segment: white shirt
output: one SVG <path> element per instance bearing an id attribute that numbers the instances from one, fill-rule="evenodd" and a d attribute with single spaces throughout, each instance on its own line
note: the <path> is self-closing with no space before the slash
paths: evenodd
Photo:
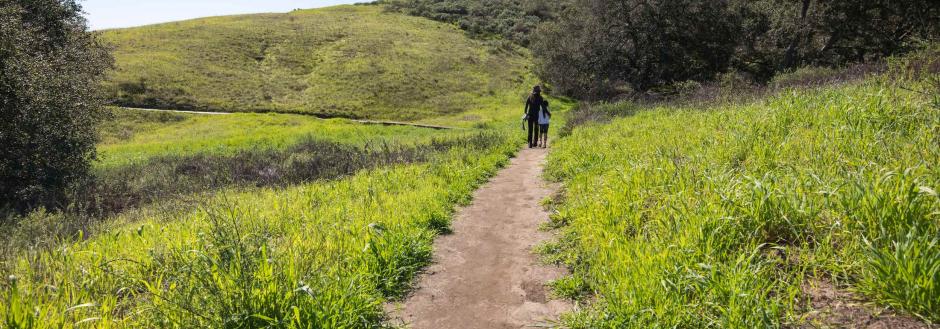
<path id="1" fill-rule="evenodd" d="M 549 116 L 548 115 L 544 110 L 540 109 L 538 115 L 538 124 L 543 125 L 549 124 L 550 120 Z"/>

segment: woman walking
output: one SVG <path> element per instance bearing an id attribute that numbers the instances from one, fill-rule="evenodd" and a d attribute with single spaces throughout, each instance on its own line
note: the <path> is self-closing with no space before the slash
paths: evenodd
<path id="1" fill-rule="evenodd" d="M 541 95 L 541 86 L 535 86 L 532 92 L 526 101 L 525 108 L 525 114 L 523 117 L 527 124 L 528 130 L 528 144 L 530 148 L 534 148 L 538 146 L 538 141 L 540 136 L 539 117 L 540 112 L 544 109 L 547 113 L 548 103 Z"/>

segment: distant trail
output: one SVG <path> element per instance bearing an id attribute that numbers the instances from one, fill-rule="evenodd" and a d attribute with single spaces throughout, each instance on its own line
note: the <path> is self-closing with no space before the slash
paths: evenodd
<path id="1" fill-rule="evenodd" d="M 413 123 L 392 121 L 363 120 L 355 119 L 343 119 L 353 122 L 363 124 L 395 126 L 408 126 L 420 128 L 424 128 L 442 130 L 448 130 L 463 129 L 461 128 Z M 215 115 L 230 115 L 236 113 L 230 112 L 208 112 L 196 111 L 176 110 L 154 109 L 141 108 L 123 107 L 119 107 L 126 110 L 157 112 L 166 112 L 190 114 Z M 283 114 L 301 115 L 308 116 L 317 117 L 317 115 L 301 113 L 280 113 Z"/>
<path id="2" fill-rule="evenodd" d="M 228 115 L 234 113 L 224 112 L 206 112 L 194 111 L 176 110 L 154 109 L 139 108 L 123 107 L 119 107 L 126 110 L 140 111 L 157 112 L 167 112 L 178 113 L 193 114 L 216 115 Z"/>
<path id="3" fill-rule="evenodd" d="M 538 231 L 539 224 L 548 220 L 548 215 L 539 202 L 552 194 L 552 189 L 542 179 L 543 164 L 547 151 L 539 149 L 522 151 L 510 164 L 491 181 L 475 193 L 473 204 L 459 211 L 453 225 L 453 234 L 441 236 L 436 240 L 434 263 L 422 277 L 417 291 L 401 305 L 387 305 L 387 310 L 394 315 L 392 324 L 405 324 L 414 329 L 509 328 L 550 327 L 560 314 L 571 309 L 571 305 L 564 301 L 550 299 L 545 284 L 564 275 L 565 269 L 542 265 L 531 248 L 552 235 Z"/>

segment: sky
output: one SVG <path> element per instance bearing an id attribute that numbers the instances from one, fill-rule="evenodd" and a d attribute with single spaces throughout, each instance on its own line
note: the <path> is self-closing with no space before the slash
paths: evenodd
<path id="1" fill-rule="evenodd" d="M 300 8 L 313 8 L 360 2 L 369 2 L 366 0 L 217 0 L 80 0 L 92 30 L 137 26 L 211 16 L 271 12 L 286 12 Z"/>

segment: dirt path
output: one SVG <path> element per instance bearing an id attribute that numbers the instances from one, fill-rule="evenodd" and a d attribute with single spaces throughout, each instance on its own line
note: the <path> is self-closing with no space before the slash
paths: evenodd
<path id="1" fill-rule="evenodd" d="M 520 152 L 510 165 L 476 193 L 473 204 L 459 211 L 453 225 L 453 234 L 439 237 L 436 242 L 434 263 L 420 281 L 417 291 L 402 304 L 387 306 L 394 319 L 391 324 L 405 324 L 414 329 L 551 327 L 551 322 L 571 307 L 568 303 L 550 298 L 545 284 L 564 275 L 565 271 L 557 267 L 541 265 L 537 256 L 532 253 L 532 247 L 551 237 L 550 233 L 540 232 L 537 227 L 549 217 L 540 204 L 543 199 L 551 195 L 552 189 L 541 178 L 546 151 L 526 149 Z"/>
<path id="2" fill-rule="evenodd" d="M 362 120 L 360 119 L 344 119 L 349 121 L 362 124 L 373 125 L 400 126 L 407 126 L 440 130 L 446 130 L 461 129 L 461 128 L 441 126 L 406 122 L 392 121 Z M 235 114 L 232 112 L 206 112 L 198 111 L 176 110 L 155 109 L 141 108 L 121 107 L 122 109 L 134 111 L 161 112 L 165 112 L 189 114 L 212 115 L 228 115 Z M 282 114 L 303 115 L 316 117 L 317 115 L 300 113 L 284 113 Z"/>

